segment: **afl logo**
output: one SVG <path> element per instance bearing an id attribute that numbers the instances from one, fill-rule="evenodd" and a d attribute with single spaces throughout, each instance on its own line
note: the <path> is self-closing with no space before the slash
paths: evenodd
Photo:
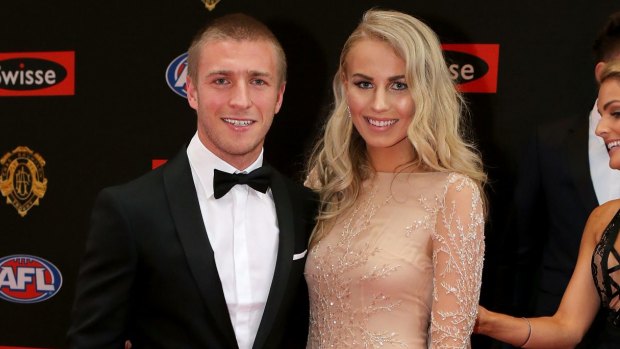
<path id="1" fill-rule="evenodd" d="M 183 54 L 175 58 L 168 66 L 166 70 L 166 80 L 169 87 L 176 93 L 182 97 L 187 98 L 186 84 L 187 72 L 187 53 L 183 53 Z"/>
<path id="2" fill-rule="evenodd" d="M 42 258 L 28 255 L 13 255 L 0 258 L 0 298 L 10 302 L 19 303 L 35 303 L 45 301 L 56 295 L 61 288 L 62 284 L 62 277 L 58 268 L 48 261 Z"/>

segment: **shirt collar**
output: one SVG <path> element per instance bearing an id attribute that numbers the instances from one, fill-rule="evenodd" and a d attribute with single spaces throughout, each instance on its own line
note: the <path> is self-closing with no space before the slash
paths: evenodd
<path id="1" fill-rule="evenodd" d="M 248 167 L 241 171 L 237 170 L 235 167 L 218 157 L 205 147 L 198 137 L 198 133 L 195 133 L 187 148 L 187 155 L 191 166 L 201 182 L 207 198 L 210 198 L 213 194 L 213 183 L 214 169 L 229 173 L 250 172 L 262 166 L 264 149 L 262 149 L 257 159 Z"/>

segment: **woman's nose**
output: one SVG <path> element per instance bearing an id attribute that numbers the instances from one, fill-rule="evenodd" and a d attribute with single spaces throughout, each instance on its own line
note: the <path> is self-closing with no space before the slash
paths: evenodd
<path id="1" fill-rule="evenodd" d="M 386 110 L 389 108 L 388 105 L 387 97 L 386 92 L 381 89 L 377 89 L 375 93 L 372 105 L 372 109 L 377 112 L 381 112 Z"/>
<path id="2" fill-rule="evenodd" d="M 609 130 L 607 117 L 603 116 L 602 116 L 597 125 L 595 130 L 595 134 L 600 137 L 603 137 L 608 134 Z"/>

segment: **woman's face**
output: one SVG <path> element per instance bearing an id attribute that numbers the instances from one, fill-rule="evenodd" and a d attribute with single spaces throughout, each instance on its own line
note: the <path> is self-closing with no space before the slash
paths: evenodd
<path id="1" fill-rule="evenodd" d="M 610 159 L 609 166 L 614 169 L 620 169 L 620 80 L 616 78 L 609 78 L 600 85 L 597 105 L 601 118 L 596 129 L 596 134 L 603 139 L 608 151 Z"/>
<path id="2" fill-rule="evenodd" d="M 409 157 L 404 161 L 411 161 L 413 150 L 411 143 L 407 140 L 407 129 L 412 120 L 415 105 L 405 78 L 406 69 L 404 60 L 395 53 L 391 46 L 382 41 L 374 39 L 362 39 L 353 45 L 346 57 L 343 80 L 346 93 L 346 98 L 350 111 L 353 124 L 366 143 L 368 153 L 371 158 L 382 157 L 386 152 L 402 154 L 402 157 Z"/>

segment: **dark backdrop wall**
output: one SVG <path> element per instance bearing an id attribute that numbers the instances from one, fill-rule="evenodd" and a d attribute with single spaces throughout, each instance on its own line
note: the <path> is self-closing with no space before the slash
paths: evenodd
<path id="1" fill-rule="evenodd" d="M 377 6 L 405 11 L 424 20 L 437 32 L 444 44 L 499 44 L 497 87 L 496 93 L 467 93 L 473 125 L 491 180 L 489 188 L 491 210 L 487 232 L 487 250 L 482 303 L 502 302 L 504 279 L 496 266 L 513 238 L 502 235 L 508 204 L 511 199 L 519 144 L 538 123 L 580 113 L 585 116 L 594 103 L 596 88 L 593 76 L 592 41 L 606 17 L 620 6 L 611 1 L 574 1 L 564 4 L 549 0 L 512 2 L 475 0 L 467 1 L 374 1 L 356 0 L 328 1 L 222 0 L 209 12 L 200 0 L 151 1 L 132 0 L 86 1 L 68 0 L 46 1 L 3 1 L 0 48 L 0 179 L 0 312 L 0 347 L 64 348 L 77 271 L 84 248 L 91 206 L 97 192 L 103 187 L 124 182 L 150 170 L 153 159 L 167 159 L 193 136 L 196 117 L 184 98 L 174 93 L 165 80 L 166 69 L 174 58 L 185 52 L 194 33 L 210 18 L 232 12 L 246 12 L 266 22 L 281 40 L 288 55 L 290 68 L 284 105 L 273 126 L 266 145 L 266 158 L 285 172 L 298 178 L 307 151 L 330 105 L 332 77 L 336 69 L 340 47 L 365 10 Z M 50 63 L 58 52 L 69 52 L 75 63 L 61 62 L 72 84 L 57 91 L 32 86 L 46 84 L 44 72 L 55 69 L 56 83 L 63 71 Z M 477 339 L 475 348 L 488 347 L 492 342 Z M 32 70 L 29 76 L 10 75 Z M 14 86 L 23 78 L 21 90 Z"/>

